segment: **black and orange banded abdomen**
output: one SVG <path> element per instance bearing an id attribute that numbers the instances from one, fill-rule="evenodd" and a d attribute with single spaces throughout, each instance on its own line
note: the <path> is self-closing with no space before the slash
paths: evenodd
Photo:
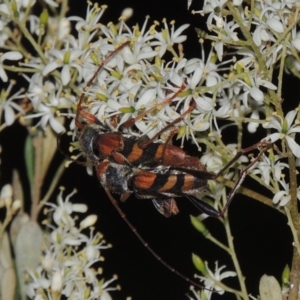
<path id="1" fill-rule="evenodd" d="M 181 195 L 181 194 L 197 190 L 202 190 L 206 188 L 207 180 L 205 179 L 201 179 L 190 174 L 185 173 L 175 174 L 165 173 L 167 174 L 162 174 L 151 172 L 145 171 L 141 171 L 133 176 L 131 180 L 132 187 L 134 188 L 136 192 L 145 193 L 152 194 L 150 193 L 157 194 L 155 193 L 177 194 Z"/>

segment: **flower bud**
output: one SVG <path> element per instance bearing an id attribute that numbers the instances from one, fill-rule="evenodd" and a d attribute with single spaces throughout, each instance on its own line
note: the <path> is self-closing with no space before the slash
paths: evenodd
<path id="1" fill-rule="evenodd" d="M 156 57 L 155 55 L 155 66 L 160 67 L 161 67 L 162 63 L 162 61 L 161 57 L 157 55 Z"/>
<path id="2" fill-rule="evenodd" d="M 180 139 L 185 135 L 186 131 L 186 126 L 180 126 L 178 130 L 177 137 L 176 139 Z"/>
<path id="3" fill-rule="evenodd" d="M 119 108 L 119 111 L 122 113 L 132 113 L 136 110 L 135 109 L 134 107 L 121 107 L 123 108 Z"/>
<path id="4" fill-rule="evenodd" d="M 93 52 L 90 54 L 90 57 L 92 61 L 95 65 L 99 65 L 100 61 L 99 63 L 99 59 L 97 55 Z"/>
<path id="5" fill-rule="evenodd" d="M 23 203 L 19 200 L 15 200 L 14 202 L 13 200 L 12 207 L 13 212 L 15 212 L 21 208 L 22 204 Z"/>
<path id="6" fill-rule="evenodd" d="M 81 230 L 89 227 L 94 225 L 96 223 L 97 219 L 97 215 L 93 214 L 94 215 L 90 215 L 80 222 L 80 228 Z"/>
<path id="7" fill-rule="evenodd" d="M 109 98 L 106 96 L 100 93 L 96 93 L 96 98 L 101 101 L 107 102 Z"/>
<path id="8" fill-rule="evenodd" d="M 114 35 L 112 36 L 117 36 L 118 35 L 118 31 L 115 25 L 111 22 L 108 24 L 109 29 L 110 27 L 111 33 Z"/>
<path id="9" fill-rule="evenodd" d="M 282 276 L 282 283 L 284 284 L 288 284 L 288 283 L 290 279 L 290 269 L 288 265 L 286 265 L 283 271 Z"/>
<path id="10" fill-rule="evenodd" d="M 63 62 L 64 64 L 68 64 L 70 60 L 71 53 L 68 49 L 68 51 L 66 51 L 64 55 Z"/>
<path id="11" fill-rule="evenodd" d="M 190 216 L 192 225 L 201 233 L 206 237 L 210 232 L 208 230 L 205 226 L 203 222 L 198 218 L 193 216 Z"/>
<path id="12" fill-rule="evenodd" d="M 13 0 L 11 6 L 13 13 L 14 17 L 17 18 L 19 17 L 19 14 L 17 4 L 15 0 Z"/>
<path id="13" fill-rule="evenodd" d="M 53 276 L 52 278 L 51 285 L 51 292 L 57 293 L 61 291 L 62 285 L 63 284 L 62 279 L 61 271 L 56 271 Z"/>
<path id="14" fill-rule="evenodd" d="M 44 9 L 42 13 L 40 15 L 40 24 L 44 26 L 46 26 L 48 21 L 49 16 L 48 11 L 49 10 Z"/>
<path id="15" fill-rule="evenodd" d="M 111 71 L 111 75 L 116 78 L 120 80 L 122 79 L 122 75 L 118 72 L 114 71 Z"/>
<path id="16" fill-rule="evenodd" d="M 128 7 L 126 8 L 122 11 L 122 12 L 121 16 L 126 20 L 128 20 L 133 14 L 133 9 L 129 7 Z"/>
<path id="17" fill-rule="evenodd" d="M 13 193 L 11 184 L 7 184 L 3 186 L 1 190 L 0 197 L 1 198 L 12 198 Z"/>
<path id="18" fill-rule="evenodd" d="M 199 271 L 205 276 L 208 272 L 206 268 L 205 264 L 201 258 L 195 254 L 192 254 L 192 261 L 197 270 Z"/>

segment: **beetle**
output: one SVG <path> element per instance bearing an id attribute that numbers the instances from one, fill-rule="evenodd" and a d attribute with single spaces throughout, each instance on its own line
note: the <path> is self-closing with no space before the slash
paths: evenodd
<path id="1" fill-rule="evenodd" d="M 158 142 L 154 142 L 162 133 L 172 127 L 195 109 L 195 104 L 193 101 L 190 106 L 183 114 L 157 133 L 150 139 L 145 135 L 140 137 L 132 136 L 119 132 L 114 132 L 106 125 L 101 123 L 95 116 L 84 109 L 84 93 L 82 93 L 77 104 L 77 110 L 75 119 L 75 123 L 78 130 L 78 139 L 81 151 L 85 154 L 86 158 L 92 162 L 109 158 L 113 158 L 115 162 L 135 166 L 142 164 L 171 166 L 190 166 L 202 170 L 203 166 L 199 163 L 199 159 L 188 155 L 180 148 L 169 143 L 170 137 L 166 143 Z M 134 119 L 132 118 L 128 120 L 122 125 L 126 127 L 132 126 L 137 119 L 141 118 L 145 115 L 151 113 L 156 107 L 170 103 L 185 89 L 182 85 L 172 96 L 168 98 L 144 112 Z M 113 52 L 101 63 L 93 76 L 88 82 L 85 90 L 89 88 L 106 63 L 130 43 L 126 42 Z"/>
<path id="2" fill-rule="evenodd" d="M 155 141 L 164 131 L 174 126 L 186 116 L 192 112 L 195 107 L 194 101 L 183 114 L 157 133 L 150 139 L 145 136 L 138 137 L 120 132 L 115 132 L 99 121 L 95 116 L 84 109 L 84 93 L 82 93 L 78 101 L 75 122 L 78 129 L 78 139 L 81 151 L 89 162 L 96 167 L 98 178 L 105 189 L 121 194 L 120 200 L 125 201 L 130 193 L 135 193 L 138 198 L 159 198 L 154 201 L 154 205 L 159 212 L 166 216 L 174 215 L 178 210 L 174 198 L 183 195 L 203 211 L 214 217 L 219 217 L 224 214 L 236 192 L 244 180 L 248 171 L 268 148 L 268 141 L 262 141 L 239 151 L 227 165 L 216 174 L 207 172 L 205 166 L 201 164 L 199 158 L 187 155 L 182 149 L 169 143 L 170 137 L 166 143 Z M 221 212 L 217 211 L 211 207 L 199 205 L 199 199 L 189 196 L 203 190 L 207 187 L 207 180 L 216 180 L 244 154 L 258 148 L 262 148 L 259 154 L 242 172 L 234 187 L 227 197 L 227 202 Z M 131 174 L 129 180 L 133 181 L 132 189 L 127 187 L 119 190 L 113 186 L 113 181 L 106 181 L 105 177 L 113 178 L 106 169 L 120 170 L 119 174 L 125 175 L 126 179 L 122 179 L 122 184 L 126 185 L 129 179 L 126 174 Z M 128 40 L 106 57 L 87 84 L 85 90 L 89 88 L 108 61 L 129 45 Z M 183 84 L 174 94 L 158 105 L 170 103 L 185 89 Z M 138 119 L 151 112 L 156 108 L 155 105 L 134 119 L 129 119 L 125 125 L 130 126 Z M 174 191 L 161 189 L 160 184 L 174 180 Z M 182 184 L 177 183 L 181 177 L 187 179 L 188 183 Z M 132 174 L 131 169 L 136 170 Z M 115 171 L 115 176 L 119 175 Z M 138 171 L 138 175 L 134 174 Z"/>
<path id="3" fill-rule="evenodd" d="M 116 132 L 99 121 L 96 117 L 85 110 L 84 105 L 84 98 L 84 91 L 79 98 L 75 120 L 78 131 L 77 136 L 81 151 L 89 163 L 95 166 L 98 179 L 112 203 L 120 215 L 148 250 L 166 267 L 188 282 L 200 288 L 205 288 L 181 274 L 160 258 L 148 245 L 129 221 L 119 206 L 117 201 L 112 194 L 120 194 L 120 200 L 124 201 L 132 194 L 141 199 L 151 199 L 159 212 L 167 218 L 179 212 L 175 198 L 183 197 L 191 201 L 199 210 L 213 217 L 223 216 L 238 189 L 244 180 L 248 171 L 260 158 L 269 147 L 268 141 L 262 141 L 238 152 L 227 165 L 216 174 L 207 172 L 205 166 L 201 164 L 198 157 L 189 156 L 180 148 L 170 144 L 171 135 L 166 143 L 155 141 L 163 132 L 173 127 L 186 116 L 192 112 L 195 107 L 195 102 L 191 103 L 190 107 L 178 118 L 169 124 L 150 139 L 145 136 L 139 137 L 129 135 L 122 132 Z M 194 195 L 206 189 L 208 180 L 216 180 L 244 154 L 256 149 L 260 149 L 259 154 L 242 172 L 234 187 L 228 195 L 226 204 L 220 212 Z M 85 90 L 89 88 L 108 61 L 125 47 L 129 46 L 129 42 L 125 42 L 113 52 L 101 63 L 93 76 L 87 84 Z M 165 100 L 163 104 L 171 103 L 184 89 L 184 84 L 171 96 Z M 156 108 L 155 106 L 133 119 L 128 120 L 123 126 L 131 126 L 135 120 Z"/>
<path id="4" fill-rule="evenodd" d="M 211 216 L 217 217 L 219 212 L 209 205 L 196 197 L 194 195 L 202 191 L 207 188 L 207 179 L 203 176 L 195 176 L 189 173 L 189 170 L 182 171 L 175 168 L 169 168 L 164 166 L 160 166 L 152 168 L 147 168 L 143 167 L 139 168 L 129 166 L 125 164 L 118 164 L 105 158 L 96 168 L 97 176 L 99 181 L 106 191 L 110 191 L 111 193 L 120 194 L 120 200 L 125 202 L 132 193 L 139 199 L 152 199 L 157 210 L 166 217 L 170 217 L 172 215 L 176 215 L 179 211 L 174 198 L 183 197 L 187 197 L 200 210 Z"/>
<path id="5" fill-rule="evenodd" d="M 157 133 L 152 139 L 147 138 L 147 136 L 138 137 L 134 136 L 130 136 L 120 132 L 113 132 L 106 126 L 100 123 L 98 119 L 93 115 L 83 110 L 81 104 L 78 104 L 78 113 L 76 117 L 76 124 L 79 129 L 78 138 L 81 150 L 89 161 L 96 161 L 108 158 L 113 158 L 115 162 L 135 166 L 142 164 L 172 166 L 192 166 L 203 170 L 203 166 L 199 163 L 199 159 L 188 155 L 180 148 L 169 143 L 153 142 L 153 140 L 163 132 L 166 128 Z M 173 122 L 171 124 L 172 126 L 179 121 L 195 107 L 191 106 L 186 112 Z M 88 123 L 84 124 L 79 121 L 79 116 L 82 116 Z"/>
<path id="6" fill-rule="evenodd" d="M 146 167 L 142 164 L 138 167 L 131 166 L 127 164 L 120 164 L 115 162 L 110 159 L 99 160 L 96 166 L 97 177 L 107 193 L 109 191 L 113 193 L 120 194 L 120 201 L 125 202 L 132 193 L 139 199 L 152 199 L 155 207 L 160 213 L 167 217 L 177 214 L 179 212 L 174 198 L 184 197 L 191 201 L 199 210 L 212 217 L 219 217 L 223 216 L 237 191 L 242 184 L 246 176 L 248 171 L 260 158 L 265 153 L 269 146 L 266 141 L 262 141 L 245 149 L 240 150 L 227 165 L 216 174 L 208 172 L 205 167 L 199 163 L 201 170 L 197 166 L 192 168 L 176 166 L 170 166 L 168 167 L 161 165 L 153 167 Z M 216 180 L 235 162 L 244 154 L 254 150 L 257 148 L 261 148 L 260 152 L 252 162 L 242 170 L 239 177 L 231 191 L 227 197 L 227 202 L 220 212 L 208 204 L 195 196 L 195 195 L 208 188 L 207 180 Z"/>

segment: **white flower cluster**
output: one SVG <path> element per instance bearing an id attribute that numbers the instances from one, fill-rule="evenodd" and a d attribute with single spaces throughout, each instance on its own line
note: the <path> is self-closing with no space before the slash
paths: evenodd
<path id="1" fill-rule="evenodd" d="M 51 17 L 44 11 L 38 19 L 35 15 L 28 14 L 29 25 L 28 34 L 38 38 L 30 41 L 37 51 L 29 56 L 23 51 L 6 51 L 0 58 L 0 77 L 5 83 L 8 79 L 5 69 L 11 70 L 5 63 L 8 59 L 12 62 L 27 57 L 20 64 L 27 75 L 23 75 L 29 83 L 28 88 L 11 95 L 12 82 L 1 95 L 0 111 L 4 111 L 4 120 L 6 125 L 11 125 L 16 117 L 16 112 L 26 114 L 27 119 L 38 118 L 38 125 L 44 130 L 49 124 L 56 133 L 66 130 L 61 117 L 74 118 L 76 111 L 76 102 L 83 90 L 87 99 L 84 104 L 86 109 L 113 130 L 125 131 L 135 136 L 146 135 L 153 137 L 189 109 L 190 105 L 196 105 L 194 109 L 175 125 L 179 128 L 178 135 L 183 141 L 190 138 L 199 146 L 202 132 L 210 133 L 207 138 L 214 143 L 216 135 L 221 137 L 220 120 L 227 120 L 226 129 L 247 117 L 248 121 L 247 127 L 249 132 L 255 132 L 261 123 L 267 131 L 265 138 L 271 142 L 285 139 L 293 154 L 300 159 L 300 147 L 294 138 L 295 133 L 299 133 L 300 127 L 296 117 L 299 108 L 285 115 L 275 110 L 274 96 L 278 89 L 272 82 L 272 70 L 283 56 L 294 56 L 293 67 L 299 70 L 300 65 L 295 54 L 300 48 L 296 22 L 297 2 L 277 3 L 270 1 L 255 1 L 251 10 L 240 1 L 229 2 L 213 0 L 204 2 L 202 14 L 209 14 L 207 24 L 211 33 L 200 36 L 213 41 L 213 46 L 208 54 L 201 53 L 202 58 L 184 59 L 181 44 L 187 39 L 182 33 L 189 25 L 184 25 L 176 29 L 173 21 L 169 25 L 164 19 L 162 29 L 156 21 L 148 27 L 148 17 L 142 27 L 129 28 L 122 17 L 118 24 L 111 23 L 106 26 L 99 22 L 106 8 L 90 4 L 85 18 L 73 16 L 60 19 Z M 14 22 L 18 22 L 12 16 L 17 12 L 20 18 L 25 17 L 25 8 L 34 1 L 16 1 L 16 7 L 7 3 L 0 4 L 0 46 L 4 47 L 12 39 Z M 130 44 L 104 65 L 103 69 L 88 89 L 84 90 L 90 80 L 103 60 L 128 40 Z M 253 173 L 261 175 L 266 183 L 270 182 L 270 174 L 263 166 L 266 162 L 260 162 Z M 224 49 L 229 46 L 236 49 L 229 60 L 224 61 Z M 18 103 L 19 99 L 28 99 L 31 111 Z M 135 117 L 135 127 L 128 127 L 121 125 Z M 227 22 L 227 14 L 233 15 L 234 19 Z M 57 6 L 54 2 L 48 1 L 49 6 Z M 172 55 L 174 59 L 168 61 L 168 54 Z M 75 126 L 74 120 L 70 125 L 73 130 Z M 278 181 L 278 171 L 274 178 Z M 72 23 L 76 29 L 71 31 Z M 286 182 L 282 182 L 283 186 L 287 186 Z M 269 129 L 276 130 L 273 134 Z M 260 120 L 264 116 L 266 121 Z"/>
<path id="2" fill-rule="evenodd" d="M 300 49 L 300 44 L 299 33 L 296 26 L 297 22 L 297 15 L 293 15 L 299 13 L 297 8 L 298 2 L 297 0 L 275 2 L 268 0 L 265 1 L 257 0 L 253 2 L 253 7 L 250 8 L 244 5 L 243 1 L 239 0 L 233 1 L 231 5 L 227 6 L 227 1 L 221 0 L 206 0 L 203 5 L 203 9 L 193 13 L 209 14 L 207 24 L 209 30 L 215 33 L 214 37 L 218 36 L 218 41 L 215 46 L 220 60 L 223 54 L 223 46 L 228 43 L 237 42 L 245 39 L 240 37 L 240 29 L 244 35 L 249 34 L 253 39 L 258 51 L 263 54 L 267 66 L 269 67 L 278 61 L 282 54 L 287 55 L 291 54 Z M 245 43 L 245 47 L 238 47 L 243 51 L 247 51 L 248 60 L 246 64 L 250 64 L 254 66 L 257 62 L 257 56 L 254 51 L 249 52 L 250 44 Z M 227 16 L 230 10 L 230 14 L 239 13 L 239 24 L 235 21 L 227 21 L 226 14 Z M 285 48 L 283 43 L 284 39 L 288 42 Z M 291 18 L 292 14 L 295 18 Z"/>
<path id="3" fill-rule="evenodd" d="M 292 200 L 288 175 L 287 152 L 300 160 L 300 146 L 294 138 L 300 131 L 299 113 L 300 107 L 297 102 L 291 111 L 283 110 L 282 85 L 284 71 L 300 77 L 300 33 L 297 29 L 300 13 L 298 0 L 281 1 L 255 0 L 250 3 L 244 1 L 206 0 L 200 14 L 206 14 L 209 33 L 199 31 L 201 58 L 184 58 L 182 43 L 187 39 L 183 32 L 189 25 L 183 25 L 176 29 L 174 21 L 149 24 L 148 17 L 142 26 L 128 27 L 125 15 L 120 18 L 118 24 L 103 25 L 99 22 L 107 6 L 89 5 L 85 18 L 74 16 L 66 17 L 66 6 L 51 0 L 44 1 L 52 11 L 51 17 L 45 9 L 38 17 L 29 9 L 35 5 L 35 0 L 5 0 L 0 6 L 0 81 L 8 85 L 0 93 L 0 119 L 1 127 L 10 125 L 23 114 L 27 120 L 36 119 L 35 127 L 44 130 L 50 126 L 56 134 L 66 130 L 66 118 L 70 119 L 70 129 L 76 131 L 75 118 L 79 96 L 84 93 L 83 109 L 96 116 L 98 120 L 114 131 L 119 131 L 135 136 L 147 135 L 151 138 L 162 132 L 160 139 L 166 139 L 168 133 L 162 130 L 183 116 L 175 125 L 182 140 L 191 139 L 200 148 L 201 142 L 209 146 L 201 161 L 212 171 L 218 171 L 241 148 L 243 123 L 247 122 L 247 130 L 254 134 L 259 127 L 264 132 L 262 139 L 277 146 L 265 152 L 251 170 L 250 175 L 273 193 L 273 203 L 283 207 Z M 95 216 L 89 217 L 77 228 L 71 212 L 82 212 L 87 208 L 63 201 L 60 194 L 58 206 L 53 206 L 56 227 L 51 227 L 51 247 L 46 247 L 43 263 L 37 272 L 31 274 L 32 280 L 28 285 L 28 294 L 32 297 L 45 289 L 54 293 L 58 291 L 67 297 L 82 299 L 88 282 L 91 297 L 109 298 L 106 287 L 109 282 L 99 285 L 98 274 L 91 265 L 100 260 L 99 251 L 103 246 L 99 235 L 88 238 L 80 231 L 95 222 Z M 26 88 L 13 93 L 15 81 L 8 82 L 9 72 L 20 72 L 27 82 Z M 233 126 L 238 128 L 237 138 L 232 147 L 224 146 L 220 135 Z M 211 278 L 222 279 L 235 274 L 228 272 L 221 273 L 223 267 L 216 266 L 215 275 L 209 271 Z M 32 51 L 17 43 L 18 34 L 26 37 Z M 213 195 L 221 196 L 221 186 L 218 182 L 211 191 Z M 205 52 L 203 44 L 205 40 L 213 41 L 210 51 Z M 90 82 L 102 62 L 106 62 L 94 81 Z M 273 82 L 274 71 L 278 67 L 278 81 Z M 239 161 L 240 165 L 248 160 L 243 157 Z M 110 60 L 106 60 L 112 53 L 116 53 Z M 214 287 L 207 280 L 204 285 Z M 128 42 L 122 50 L 117 49 Z M 300 198 L 299 187 L 296 196 Z M 129 121 L 135 119 L 134 126 Z"/>
<path id="4" fill-rule="evenodd" d="M 298 53 L 300 49 L 299 32 L 296 25 L 299 19 L 299 12 L 298 1 L 294 0 L 285 2 L 263 1 L 258 0 L 253 2 L 253 6 L 247 6 L 241 1 L 206 0 L 203 5 L 203 9 L 193 13 L 208 14 L 207 25 L 210 33 L 201 35 L 206 39 L 212 40 L 215 50 L 220 61 L 225 57 L 224 50 L 229 46 L 236 50 L 230 54 L 237 55 L 231 78 L 237 77 L 231 87 L 230 107 L 234 108 L 232 116 L 239 118 L 249 116 L 247 127 L 249 132 L 255 133 L 260 123 L 266 131 L 265 140 L 271 143 L 283 141 L 287 144 L 294 156 L 299 160 L 300 156 L 300 146 L 295 140 L 295 134 L 300 133 L 299 118 L 299 106 L 296 101 L 294 110 L 284 113 L 282 107 L 281 93 L 272 82 L 273 70 L 281 64 L 281 68 L 297 76 L 300 69 L 300 62 Z M 288 178 L 283 175 L 287 173 L 288 165 L 281 160 L 285 158 L 283 152 L 271 159 L 264 155 L 262 160 L 255 165 L 251 172 L 261 177 L 265 184 L 274 193 L 273 202 L 282 206 L 286 205 L 290 200 Z M 242 77 L 237 76 L 242 73 Z M 226 100 L 222 100 L 224 104 Z"/>
<path id="5" fill-rule="evenodd" d="M 31 55 L 22 65 L 35 73 L 31 76 L 26 76 L 29 86 L 27 91 L 9 98 L 10 101 L 2 101 L 2 107 L 5 111 L 5 121 L 10 124 L 14 118 L 14 109 L 22 111 L 13 100 L 28 97 L 34 110 L 25 118 L 39 118 L 39 125 L 44 129 L 49 124 L 57 134 L 65 128 L 57 118 L 62 115 L 75 116 L 76 99 L 96 70 L 102 60 L 126 41 L 130 41 L 130 46 L 123 50 L 105 65 L 104 69 L 86 93 L 89 97 L 88 110 L 102 122 L 107 123 L 111 128 L 111 118 L 118 116 L 118 130 L 128 130 L 135 135 L 147 134 L 150 138 L 164 128 L 187 110 L 193 101 L 197 107 L 177 125 L 180 129 L 180 137 L 187 138 L 191 137 L 197 145 L 197 134 L 204 131 L 219 132 L 218 119 L 240 118 L 250 115 L 251 120 L 248 125 L 249 132 L 255 132 L 259 123 L 255 122 L 264 113 L 265 94 L 260 87 L 276 91 L 276 86 L 270 82 L 265 73 L 258 69 L 255 53 L 248 47 L 236 47 L 239 60 L 235 57 L 223 63 L 216 63 L 223 60 L 223 49 L 225 45 L 239 41 L 237 32 L 238 26 L 233 26 L 232 21 L 227 24 L 225 17 L 217 13 L 226 2 L 206 1 L 202 12 L 209 13 L 208 24 L 209 29 L 217 34 L 217 40 L 214 35 L 217 58 L 211 50 L 206 59 L 202 50 L 202 58 L 186 59 L 180 50 L 176 52 L 173 46 L 185 41 L 186 37 L 182 33 L 189 25 L 184 25 L 175 30 L 174 21 L 169 27 L 165 19 L 163 23 L 164 27 L 160 30 L 157 21 L 147 30 L 147 18 L 141 29 L 137 26 L 132 29 L 128 27 L 122 18 L 118 25 L 110 24 L 106 26 L 98 22 L 106 7 L 89 6 L 85 19 L 73 16 L 61 20 L 41 15 L 39 20 L 33 15 L 29 15 L 30 25 L 30 35 L 41 34 L 41 28 L 46 18 L 49 28 L 43 37 L 45 45 L 36 55 Z M 282 44 L 274 40 L 275 33 L 272 24 L 278 19 L 274 12 L 271 19 L 268 29 L 269 39 L 257 45 L 259 51 L 264 54 L 267 63 L 272 53 L 272 65 L 277 61 L 273 54 L 280 50 L 268 49 L 271 40 L 282 49 Z M 265 10 L 261 7 L 261 2 L 257 1 L 256 15 L 243 13 L 242 23 L 246 26 L 252 17 L 253 25 L 265 17 Z M 5 4 L 0 7 L 2 27 L 9 24 L 9 17 L 14 11 Z M 139 117 L 144 111 L 148 112 L 134 122 L 139 131 L 119 127 L 129 119 Z M 14 51 L 2 54 L 1 63 L 6 59 L 17 60 L 23 57 L 22 53 Z M 8 40 L 11 33 L 3 29 L 3 44 Z M 164 62 L 167 50 L 174 56 L 173 60 Z M 75 22 L 76 33 L 71 34 L 71 23 Z M 2 66 L 2 80 L 6 81 L 7 77 Z M 286 16 L 290 13 L 288 6 L 283 8 Z M 21 0 L 18 7 L 21 11 L 22 4 Z"/>
<path id="6" fill-rule="evenodd" d="M 103 259 L 100 255 L 100 250 L 110 248 L 102 239 L 102 235 L 99 233 L 94 234 L 92 227 L 95 223 L 97 219 L 97 215 L 89 215 L 77 225 L 75 213 L 85 213 L 88 207 L 84 204 L 73 204 L 69 201 L 74 192 L 69 195 L 64 199 L 61 191 L 57 200 L 58 204 L 47 204 L 52 208 L 47 210 L 47 214 L 52 213 L 53 217 L 54 225 L 48 224 L 49 233 L 46 238 L 41 263 L 37 270 L 28 270 L 30 276 L 27 285 L 27 295 L 32 299 L 59 299 L 58 295 L 63 296 L 69 299 L 95 299 L 110 300 L 111 298 L 108 292 L 118 289 L 113 287 L 107 287 L 116 278 L 106 281 L 99 278 L 102 272 L 99 265 Z M 90 229 L 90 236 L 88 236 L 82 231 L 85 229 Z"/>
<path id="7" fill-rule="evenodd" d="M 226 278 L 230 277 L 234 277 L 236 276 L 236 272 L 232 271 L 226 271 L 222 272 L 225 267 L 227 266 L 223 266 L 219 267 L 217 261 L 215 264 L 215 272 L 209 269 L 207 262 L 205 262 L 205 266 L 208 273 L 208 277 L 207 275 L 206 277 L 197 275 L 195 276 L 200 279 L 204 284 L 205 289 L 204 290 L 198 293 L 192 288 L 191 290 L 195 298 L 189 297 L 190 300 L 200 300 L 205 299 L 209 300 L 216 292 L 220 295 L 224 295 L 224 290 L 218 286 L 217 287 L 216 283 L 221 282 Z"/>
<path id="8" fill-rule="evenodd" d="M 174 21 L 169 25 L 163 19 L 163 28 L 159 29 L 157 21 L 147 30 L 147 18 L 141 29 L 136 26 L 131 30 L 121 18 L 118 25 L 110 24 L 108 26 L 98 23 L 106 7 L 95 6 L 89 8 L 85 19 L 73 16 L 59 21 L 46 15 L 41 15 L 39 20 L 33 15 L 29 15 L 30 25 L 29 30 L 31 35 L 42 35 L 41 29 L 45 18 L 50 28 L 44 33 L 44 48 L 36 44 L 37 53 L 33 54 L 20 64 L 25 68 L 23 72 L 34 73 L 32 76 L 26 75 L 29 86 L 25 93 L 20 93 L 8 99 L 14 100 L 28 98 L 33 108 L 33 112 L 27 114 L 26 118 L 39 118 L 38 125 L 44 129 L 49 124 L 57 134 L 65 129 L 58 116 L 74 116 L 76 108 L 76 100 L 102 60 L 126 41 L 130 41 L 130 45 L 108 62 L 98 77 L 86 93 L 89 97 L 89 111 L 97 116 L 100 121 L 106 123 L 111 127 L 110 121 L 115 115 L 119 118 L 118 127 L 129 119 L 137 117 L 146 111 L 142 118 L 138 118 L 135 123 L 138 132 L 131 129 L 124 129 L 136 135 L 146 134 L 151 137 L 188 110 L 192 102 L 196 102 L 196 108 L 176 125 L 180 128 L 180 136 L 184 138 L 191 136 L 197 145 L 197 132 L 214 131 L 213 122 L 218 129 L 216 118 L 229 117 L 233 107 L 232 103 L 236 100 L 228 100 L 230 81 L 224 82 L 224 78 L 219 74 L 229 69 L 230 59 L 225 67 L 216 63 L 213 52 L 211 52 L 206 59 L 203 52 L 203 58 L 185 59 L 180 46 L 177 54 L 174 47 L 187 39 L 182 33 L 189 25 L 184 25 L 175 30 Z M 7 101 L 3 100 L 2 107 L 5 111 L 5 122 L 10 123 L 15 118 L 13 109 L 21 111 L 21 107 L 17 107 L 16 101 Z M 0 9 L 0 14 L 3 25 L 12 24 L 8 20 L 14 11 L 4 3 Z M 20 60 L 23 56 L 22 52 L 6 52 L 2 57 L 2 64 L 6 58 Z M 76 33 L 71 35 L 71 22 L 75 22 Z M 174 60 L 166 61 L 168 51 L 172 54 Z M 3 64 L 1 79 L 7 81 Z M 268 85 L 258 78 L 257 85 Z M 249 88 L 244 94 L 258 92 Z M 11 33 L 10 31 L 2 38 L 8 40 Z M 243 100 L 247 106 L 247 101 Z"/>

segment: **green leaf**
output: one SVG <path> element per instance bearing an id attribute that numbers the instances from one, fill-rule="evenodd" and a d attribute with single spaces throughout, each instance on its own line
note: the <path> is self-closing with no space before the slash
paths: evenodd
<path id="1" fill-rule="evenodd" d="M 43 235 L 42 231 L 40 227 L 35 221 L 29 221 L 23 225 L 18 234 L 16 240 L 15 244 L 14 249 L 16 260 L 16 265 L 18 277 L 18 282 L 20 287 L 20 291 L 22 300 L 26 300 L 26 289 L 24 273 L 27 270 L 36 270 L 39 264 L 42 252 L 42 245 Z"/>
<path id="2" fill-rule="evenodd" d="M 24 152 L 25 158 L 25 162 L 27 171 L 27 175 L 30 183 L 33 183 L 34 175 L 35 161 L 34 159 L 35 155 L 35 150 L 33 144 L 33 140 L 31 136 L 29 135 L 28 135 L 25 142 L 25 154 Z"/>
<path id="3" fill-rule="evenodd" d="M 282 295 L 280 286 L 277 280 L 272 276 L 263 275 L 260 280 L 259 286 L 259 290 L 260 296 L 262 300 L 282 300 Z"/>

